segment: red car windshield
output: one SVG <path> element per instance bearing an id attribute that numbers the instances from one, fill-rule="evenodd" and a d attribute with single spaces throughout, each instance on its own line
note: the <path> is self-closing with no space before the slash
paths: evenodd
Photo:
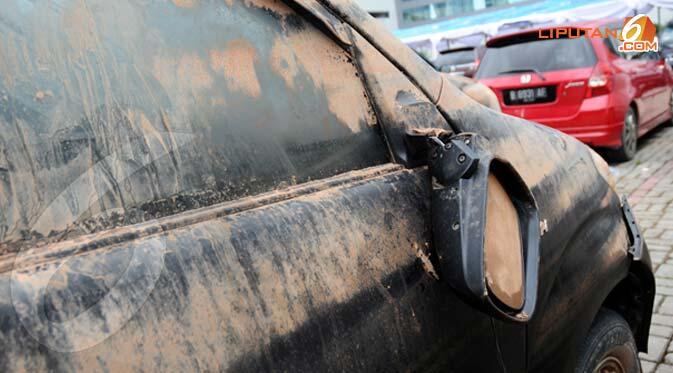
<path id="1" fill-rule="evenodd" d="M 488 47 L 476 74 L 477 79 L 485 78 L 525 71 L 532 71 L 540 73 L 550 71 L 590 67 L 596 64 L 596 57 L 590 42 L 585 37 L 569 39 L 539 39 L 536 33 L 502 40 Z"/>

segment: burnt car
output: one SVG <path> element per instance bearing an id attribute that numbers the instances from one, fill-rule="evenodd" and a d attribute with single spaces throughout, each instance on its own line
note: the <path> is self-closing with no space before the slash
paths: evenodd
<path id="1" fill-rule="evenodd" d="M 0 371 L 365 371 L 548 372 L 638 369 L 637 351 L 646 351 L 655 286 L 648 252 L 627 203 L 619 199 L 607 164 L 586 146 L 560 132 L 491 110 L 468 97 L 351 1 L 275 0 L 217 1 L 65 0 L 60 2 L 8 0 L 0 10 L 0 333 Z"/>

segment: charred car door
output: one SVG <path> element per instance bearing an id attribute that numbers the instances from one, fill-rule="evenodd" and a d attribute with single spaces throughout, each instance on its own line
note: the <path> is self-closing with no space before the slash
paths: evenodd
<path id="1" fill-rule="evenodd" d="M 433 74 L 430 67 L 386 32 L 380 24 L 347 1 L 331 2 L 332 10 L 353 27 L 357 59 L 384 126 L 384 131 L 395 160 L 410 168 L 429 163 L 433 180 L 431 210 L 436 211 L 436 201 L 443 207 L 445 201 L 460 201 L 460 219 L 449 213 L 443 215 L 455 220 L 442 221 L 433 211 L 431 224 L 440 275 L 465 299 L 477 308 L 510 322 L 499 324 L 493 321 L 505 365 L 511 371 L 567 372 L 575 370 L 582 344 L 599 309 L 605 307 L 619 311 L 628 322 L 640 351 L 646 350 L 654 293 L 654 280 L 647 251 L 637 244 L 641 238 L 628 225 L 607 164 L 593 151 L 576 140 L 557 131 L 521 119 L 499 114 L 479 104 L 462 93 L 446 79 Z M 519 233 L 524 249 L 522 260 L 506 266 L 505 276 L 523 269 L 523 290 L 508 293 L 520 295 L 509 298 L 498 293 L 484 263 L 488 256 L 488 235 L 495 232 L 503 247 Z M 491 203 L 470 194 L 469 184 L 490 190 L 485 174 L 493 175 L 506 191 L 490 199 L 500 206 L 521 205 L 514 214 L 495 215 L 500 226 L 488 232 Z M 435 153 L 417 153 L 409 138 L 421 133 L 439 145 Z M 437 154 L 455 156 L 447 168 L 436 167 Z M 483 240 L 484 247 L 474 246 L 475 251 L 465 250 L 463 243 L 474 237 Z M 529 209 L 535 212 L 533 219 L 523 219 Z M 404 84 L 400 72 L 413 84 L 414 88 Z M 453 238 L 451 250 L 441 238 Z M 505 172 L 488 166 L 493 164 L 504 166 Z M 507 224 L 519 217 L 519 227 Z M 432 110 L 437 107 L 442 119 Z"/>
<path id="2" fill-rule="evenodd" d="M 0 10 L 3 41 L 0 45 L 0 176 L 0 346 L 0 370 L 285 371 L 381 371 L 385 370 L 498 371 L 505 365 L 519 371 L 523 360 L 523 329 L 502 324 L 464 302 L 445 282 L 439 282 L 431 245 L 430 179 L 425 168 L 409 170 L 390 161 L 397 144 L 384 142 L 384 126 L 401 123 L 390 109 L 397 106 L 409 126 L 449 127 L 444 119 L 419 89 L 385 58 L 373 72 L 365 58 L 383 58 L 317 3 L 282 3 L 274 0 L 145 2 L 96 0 L 28 3 L 14 0 Z M 374 84 L 388 80 L 392 87 L 403 87 L 390 97 L 376 93 Z M 500 349 L 496 340 L 513 336 L 515 343 Z"/>
<path id="3" fill-rule="evenodd" d="M 70 0 L 57 2 L 12 0 L 0 10 L 0 311 L 0 370 L 71 370 L 390 371 L 558 371 L 568 367 L 595 314 L 604 301 L 622 301 L 611 292 L 639 263 L 626 254 L 628 239 L 604 163 L 572 139 L 521 120 L 497 114 L 470 100 L 350 1 L 208 1 Z M 512 265 L 485 266 L 490 236 L 528 248 Z M 634 315 L 634 332 L 641 346 L 647 340 L 648 313 Z M 444 167 L 431 150 L 451 152 L 445 157 L 461 167 Z M 418 147 L 419 136 L 424 144 L 441 143 L 441 148 Z M 453 188 L 470 198 L 452 198 Z M 483 222 L 519 222 L 492 226 Z M 648 293 L 640 303 L 652 303 Z"/>

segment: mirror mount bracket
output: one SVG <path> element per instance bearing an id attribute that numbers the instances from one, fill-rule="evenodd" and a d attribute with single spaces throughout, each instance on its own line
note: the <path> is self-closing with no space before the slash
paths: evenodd
<path id="1" fill-rule="evenodd" d="M 410 154 L 427 159 L 431 181 L 431 216 L 433 240 L 439 263 L 439 275 L 464 301 L 485 312 L 501 319 L 517 322 L 527 322 L 532 316 L 536 302 L 539 259 L 539 218 L 536 205 L 532 195 L 520 177 L 508 163 L 497 159 L 480 144 L 482 140 L 479 136 L 467 133 L 455 134 L 426 132 L 422 134 L 407 133 L 407 146 Z M 525 279 L 524 304 L 520 310 L 509 309 L 490 295 L 485 275 L 484 254 L 488 184 L 489 174 L 498 173 L 511 184 L 508 193 L 516 206 L 521 224 L 521 232 L 512 232 L 512 234 L 521 234 L 523 245 L 524 275 Z"/>
<path id="2" fill-rule="evenodd" d="M 432 175 L 435 181 L 443 185 L 447 185 L 452 184 L 461 179 L 468 179 L 474 174 L 479 164 L 479 155 L 469 146 L 472 142 L 472 135 L 453 136 L 446 144 L 436 137 L 430 138 L 436 145 L 430 155 L 430 162 L 434 165 Z"/>

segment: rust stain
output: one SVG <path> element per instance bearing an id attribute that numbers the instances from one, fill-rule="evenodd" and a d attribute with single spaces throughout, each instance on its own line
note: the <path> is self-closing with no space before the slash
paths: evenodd
<path id="1" fill-rule="evenodd" d="M 246 39 L 236 39 L 229 42 L 226 50 L 222 51 L 212 50 L 210 53 L 210 65 L 213 70 L 225 76 L 229 89 L 240 91 L 254 98 L 258 98 L 261 93 L 261 89 L 258 77 L 255 68 L 255 64 L 258 59 L 257 53 L 254 47 Z"/>

